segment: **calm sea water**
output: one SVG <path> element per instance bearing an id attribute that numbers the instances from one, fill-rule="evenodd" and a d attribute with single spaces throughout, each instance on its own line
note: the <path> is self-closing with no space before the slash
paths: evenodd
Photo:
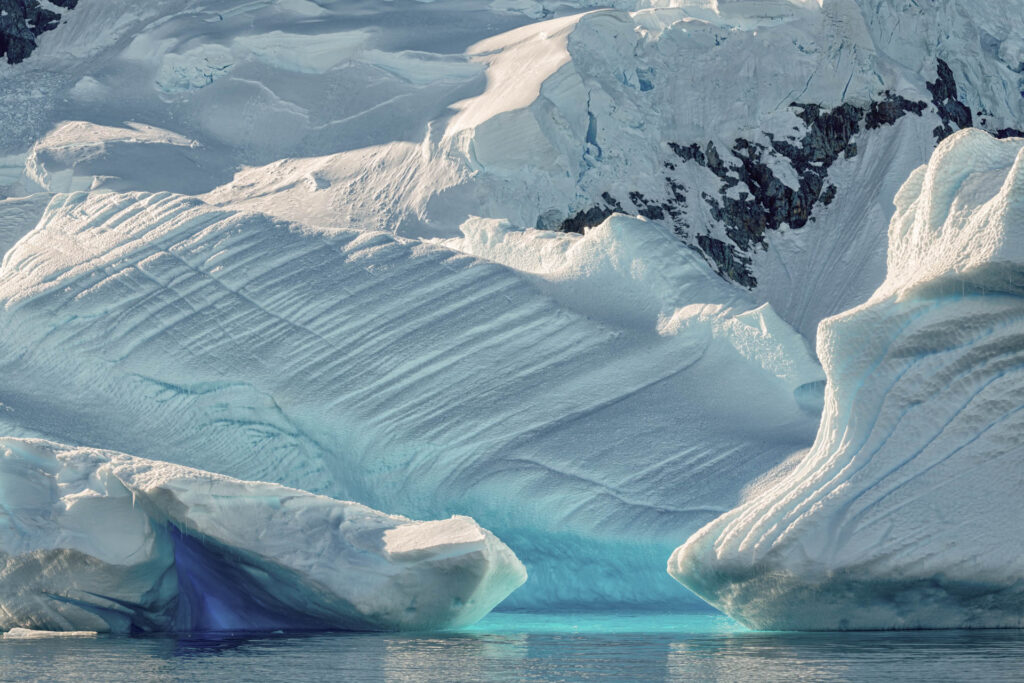
<path id="1" fill-rule="evenodd" d="M 0 679 L 9 680 L 166 681 L 288 681 L 311 680 L 362 681 L 548 681 L 609 680 L 649 681 L 670 680 L 772 681 L 981 681 L 1024 680 L 1024 631 L 971 631 L 813 634 L 749 632 L 725 617 L 708 614 L 552 614 L 496 613 L 470 629 L 438 634 L 342 634 L 192 637 L 107 637 L 21 641 L 0 640 Z"/>

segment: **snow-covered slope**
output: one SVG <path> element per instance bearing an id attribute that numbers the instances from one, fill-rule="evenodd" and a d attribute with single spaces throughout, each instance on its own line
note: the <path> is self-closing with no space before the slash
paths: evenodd
<path id="1" fill-rule="evenodd" d="M 429 629 L 464 625 L 478 620 L 526 579 L 525 570 L 507 546 L 466 517 L 421 523 L 274 484 L 240 481 L 188 468 L 136 458 L 119 453 L 8 438 L 0 439 L 0 630 L 23 628 L 64 631 L 136 632 L 255 631 L 279 629 Z"/>
<path id="2" fill-rule="evenodd" d="M 675 7 L 630 7 L 636 11 L 592 11 L 532 24 L 468 46 L 468 61 L 485 67 L 482 93 L 451 104 L 453 115 L 431 121 L 420 143 L 255 168 L 211 195 L 214 202 L 238 202 L 283 217 L 326 226 L 372 226 L 414 236 L 448 233 L 469 214 L 509 220 L 517 225 L 579 231 L 616 211 L 643 215 L 672 228 L 724 276 L 748 288 L 809 337 L 821 318 L 862 302 L 884 278 L 884 228 L 891 214 L 891 199 L 911 170 L 926 160 L 937 141 L 959 127 L 974 125 L 1007 135 L 1024 128 L 1024 79 L 1017 36 L 1024 30 L 1020 2 L 868 3 L 843 0 L 824 3 L 754 2 L 677 2 Z"/>
<path id="3" fill-rule="evenodd" d="M 699 532 L 674 554 L 668 566 L 673 576 L 713 604 L 753 627 L 774 629 L 1024 627 L 1024 504 L 1020 494 L 1024 481 L 1024 302 L 1024 139 L 997 141 L 981 131 L 967 130 L 946 139 L 927 166 L 916 169 L 899 194 L 890 231 L 889 270 L 885 283 L 866 304 L 822 323 L 817 348 L 829 377 L 825 412 L 815 446 L 797 468 Z"/>
<path id="4" fill-rule="evenodd" d="M 811 442 L 824 378 L 802 339 L 771 312 L 713 274 L 668 232 L 634 218 L 614 217 L 585 236 L 517 231 L 492 221 L 472 221 L 450 246 L 398 239 L 385 234 L 345 231 L 326 236 L 258 214 L 238 214 L 171 194 L 80 193 L 55 197 L 38 227 L 7 252 L 0 270 L 0 400 L 5 431 L 110 448 L 250 479 L 274 481 L 418 517 L 470 514 L 509 542 L 535 575 L 519 602 L 653 601 L 681 595 L 658 574 L 657 554 L 669 552 L 679 528 L 696 529 L 736 502 L 743 484 Z"/>
<path id="5" fill-rule="evenodd" d="M 1005 135 L 1024 129 L 1024 21 L 1020 0 L 865 0 L 791 1 L 619 0 L 615 2 L 506 0 L 272 2 L 92 0 L 82 2 L 24 63 L 0 69 L 6 95 L 0 109 L 6 133 L 0 154 L 23 155 L 63 120 L 88 122 L 62 128 L 59 148 L 28 159 L 26 186 L 56 153 L 56 174 L 74 168 L 75 189 L 108 186 L 123 190 L 214 191 L 210 200 L 327 228 L 381 229 L 413 236 L 452 236 L 471 214 L 516 224 L 574 231 L 598 223 L 614 210 L 646 216 L 673 229 L 725 277 L 751 289 L 808 337 L 822 318 L 864 301 L 884 277 L 884 227 L 891 215 L 891 198 L 912 169 L 924 162 L 938 139 L 967 124 Z M 187 146 L 138 134 L 140 123 L 179 137 Z M 78 163 L 69 163 L 70 132 L 79 137 Z M 229 183 L 231 170 L 239 165 L 251 166 Z"/>

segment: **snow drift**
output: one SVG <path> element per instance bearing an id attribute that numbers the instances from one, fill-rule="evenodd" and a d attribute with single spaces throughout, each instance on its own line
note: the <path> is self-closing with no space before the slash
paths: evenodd
<path id="1" fill-rule="evenodd" d="M 896 214 L 890 226 L 888 278 L 866 304 L 821 323 L 817 349 L 829 379 L 823 420 L 813 449 L 794 470 L 700 531 L 672 555 L 669 573 L 709 602 L 752 627 L 772 629 L 848 629 L 1024 627 L 1024 502 L 1020 494 L 1024 479 L 1024 239 L 1024 139 L 997 140 L 978 130 L 966 130 L 944 141 L 927 166 L 916 169 L 896 198 Z"/>
<path id="2" fill-rule="evenodd" d="M 463 625 L 475 622 L 526 580 L 526 571 L 506 545 L 465 516 L 423 523 L 274 484 L 248 482 L 108 451 L 63 446 L 49 442 L 0 438 L 0 630 L 126 632 L 263 631 L 278 629 L 428 629 Z"/>

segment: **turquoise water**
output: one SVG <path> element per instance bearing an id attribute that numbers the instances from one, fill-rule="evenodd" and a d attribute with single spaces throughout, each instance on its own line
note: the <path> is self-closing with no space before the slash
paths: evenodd
<path id="1" fill-rule="evenodd" d="M 725 617 L 712 614 L 559 614 L 495 613 L 474 627 L 455 632 L 428 634 L 341 634 L 191 637 L 107 637 L 21 641 L 0 640 L 0 679 L 11 680 L 166 681 L 250 681 L 313 680 L 362 681 L 549 681 L 612 680 L 831 681 L 862 680 L 995 681 L 1024 679 L 1024 631 L 949 631 L 877 633 L 762 633 L 748 631 Z"/>

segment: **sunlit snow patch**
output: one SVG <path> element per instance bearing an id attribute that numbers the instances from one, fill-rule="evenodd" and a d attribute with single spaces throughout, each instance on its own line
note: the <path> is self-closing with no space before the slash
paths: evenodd
<path id="1" fill-rule="evenodd" d="M 3 639 L 28 639 L 80 637 L 94 637 L 99 634 L 95 631 L 53 631 L 37 630 L 21 628 L 14 628 L 2 634 Z"/>
<path id="2" fill-rule="evenodd" d="M 184 467 L 104 451 L 8 438 L 0 442 L 0 629 L 10 629 L 13 637 L 26 637 L 25 630 L 122 632 L 267 631 L 278 629 L 434 629 L 469 624 L 480 618 L 526 580 L 526 571 L 509 548 L 466 516 L 433 522 L 416 522 L 365 507 L 269 483 L 242 481 Z"/>

